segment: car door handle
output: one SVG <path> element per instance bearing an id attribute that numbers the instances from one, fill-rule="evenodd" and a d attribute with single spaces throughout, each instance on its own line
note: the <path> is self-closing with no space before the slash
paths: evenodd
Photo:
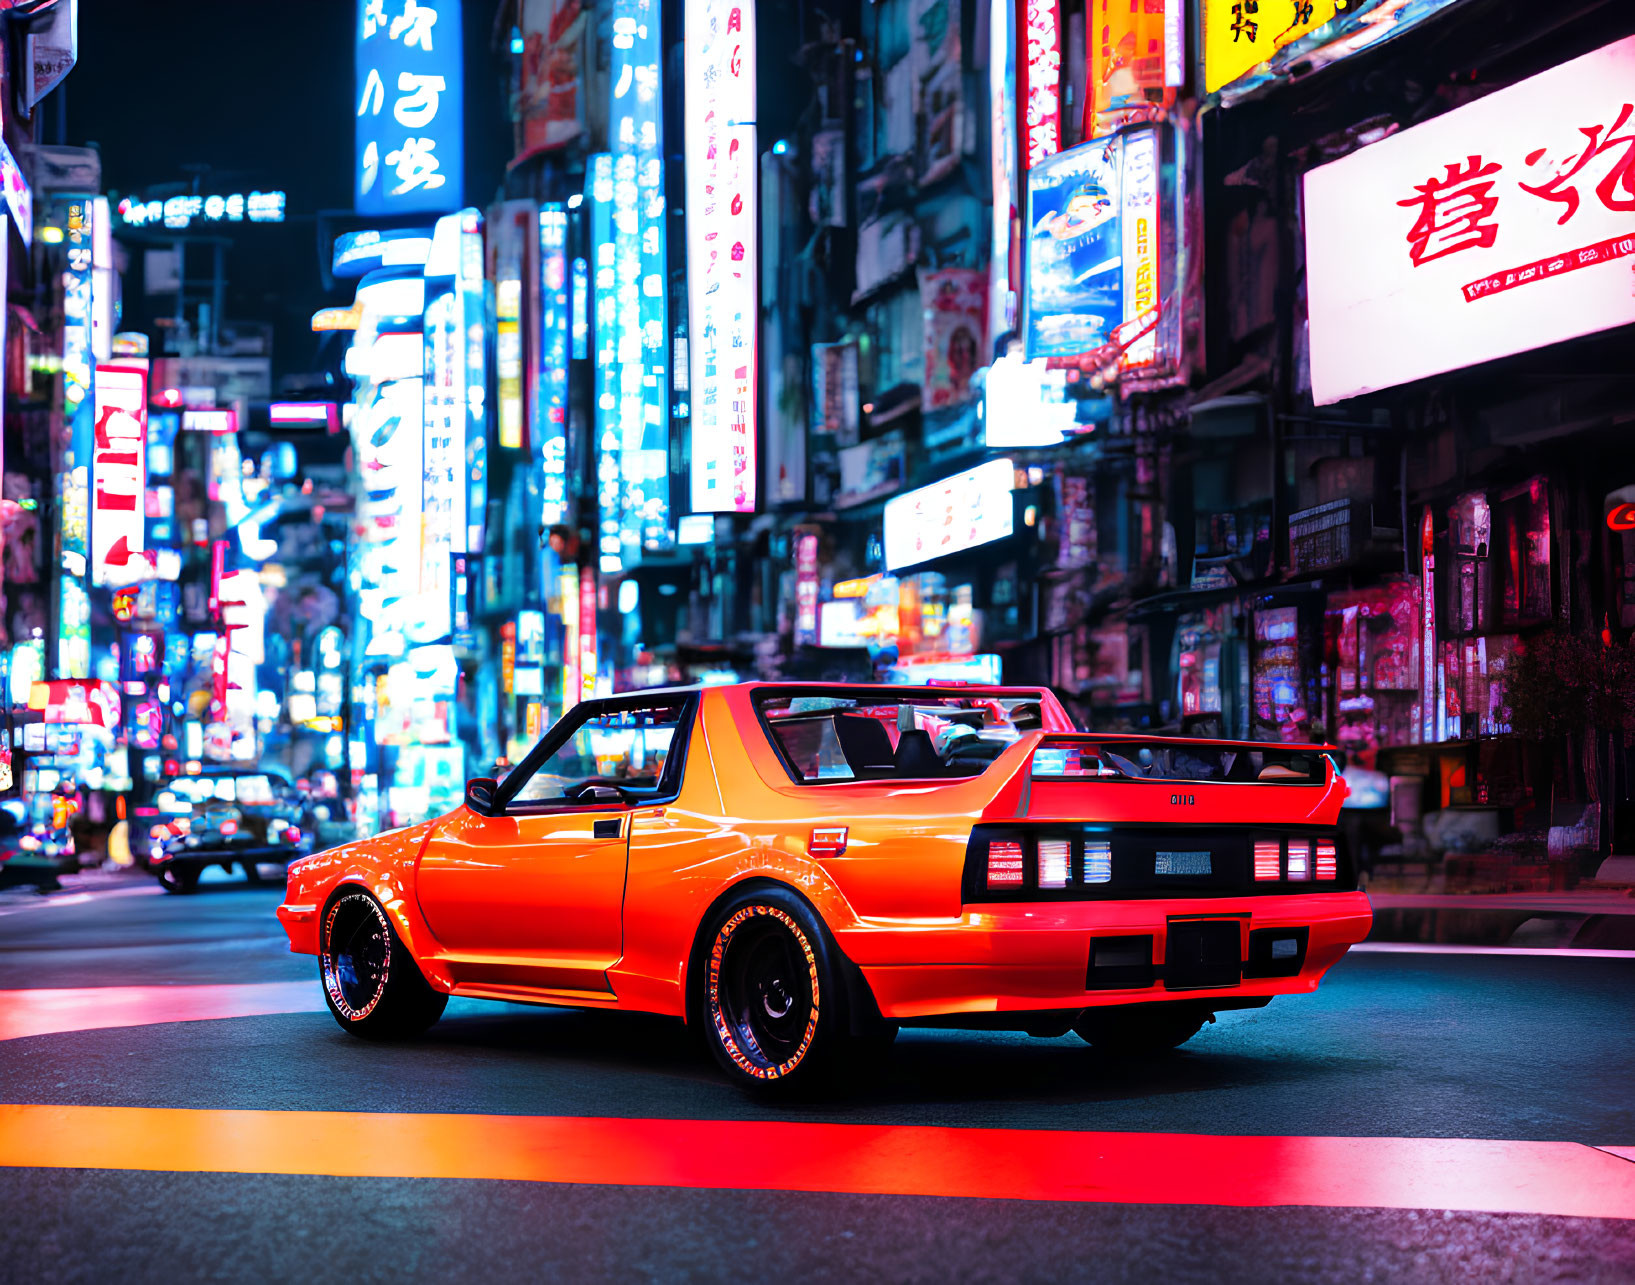
<path id="1" fill-rule="evenodd" d="M 594 820 L 593 825 L 593 838 L 617 838 L 621 835 L 622 818 L 614 818 L 605 820 Z"/>

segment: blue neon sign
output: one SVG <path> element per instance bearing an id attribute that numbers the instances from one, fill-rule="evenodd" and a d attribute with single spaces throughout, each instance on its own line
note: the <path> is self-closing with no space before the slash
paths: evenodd
<path id="1" fill-rule="evenodd" d="M 463 204 L 463 98 L 460 0 L 359 0 L 356 39 L 354 201 L 358 213 L 450 212 Z"/>

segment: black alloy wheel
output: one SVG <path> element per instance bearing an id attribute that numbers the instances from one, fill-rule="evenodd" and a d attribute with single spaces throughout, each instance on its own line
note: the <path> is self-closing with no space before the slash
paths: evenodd
<path id="1" fill-rule="evenodd" d="M 181 895 L 190 894 L 196 890 L 201 871 L 195 866 L 178 866 L 168 863 L 158 869 L 157 880 L 166 893 Z"/>
<path id="2" fill-rule="evenodd" d="M 440 1018 L 448 997 L 430 988 L 377 900 L 362 890 L 347 890 L 331 899 L 321 924 L 319 970 L 328 1007 L 343 1029 L 365 1038 L 398 1038 L 420 1033 Z"/>
<path id="3" fill-rule="evenodd" d="M 717 914 L 705 942 L 694 1013 L 705 1040 L 719 1064 L 740 1085 L 761 1091 L 783 1091 L 817 1077 L 841 1040 L 841 989 L 835 982 L 834 949 L 817 918 L 800 898 L 782 888 L 763 888 L 732 901 Z"/>

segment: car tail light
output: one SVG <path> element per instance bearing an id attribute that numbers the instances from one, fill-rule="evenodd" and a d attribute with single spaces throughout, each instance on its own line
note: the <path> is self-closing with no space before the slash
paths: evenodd
<path id="1" fill-rule="evenodd" d="M 987 859 L 987 887 L 992 888 L 1020 888 L 1024 882 L 1024 869 L 1022 845 L 1014 841 L 994 841 L 989 843 Z"/>
<path id="2" fill-rule="evenodd" d="M 297 826 L 290 825 L 285 832 L 289 842 L 294 843 L 300 843 L 302 836 L 302 832 Z"/>
<path id="3" fill-rule="evenodd" d="M 1257 881 L 1279 879 L 1281 875 L 1282 844 L 1280 840 L 1270 839 L 1254 841 L 1254 876 Z"/>
<path id="4" fill-rule="evenodd" d="M 239 828 L 238 823 L 234 820 L 228 819 L 220 823 L 220 833 L 225 836 L 230 836 L 236 834 Z"/>
<path id="5" fill-rule="evenodd" d="M 1087 841 L 1084 846 L 1084 871 L 1083 878 L 1085 883 L 1106 883 L 1111 881 L 1111 865 L 1112 847 L 1110 841 Z"/>
<path id="6" fill-rule="evenodd" d="M 808 854 L 815 857 L 832 857 L 842 855 L 846 849 L 848 836 L 848 827 L 815 827 L 809 835 Z M 299 840 L 299 831 L 291 827 L 293 840 Z"/>
<path id="7" fill-rule="evenodd" d="M 1318 880 L 1333 880 L 1337 878 L 1337 862 L 1336 845 L 1331 841 L 1318 841 L 1316 848 L 1316 860 L 1315 875 Z"/>
<path id="8" fill-rule="evenodd" d="M 1292 881 L 1303 881 L 1311 878 L 1311 844 L 1309 840 L 1290 840 L 1288 844 L 1287 869 L 1286 877 Z"/>
<path id="9" fill-rule="evenodd" d="M 1039 840 L 1037 847 L 1038 859 L 1038 883 L 1040 888 L 1051 889 L 1066 888 L 1069 882 L 1071 862 L 1071 846 L 1069 841 L 1061 839 Z"/>

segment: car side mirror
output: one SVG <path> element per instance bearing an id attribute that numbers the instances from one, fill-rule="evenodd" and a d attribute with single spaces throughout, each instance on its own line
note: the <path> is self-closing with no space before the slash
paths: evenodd
<path id="1" fill-rule="evenodd" d="M 471 810 L 481 816 L 493 816 L 497 814 L 495 802 L 495 793 L 497 789 L 497 782 L 494 778 L 481 777 L 468 780 L 465 795 L 465 805 Z"/>

